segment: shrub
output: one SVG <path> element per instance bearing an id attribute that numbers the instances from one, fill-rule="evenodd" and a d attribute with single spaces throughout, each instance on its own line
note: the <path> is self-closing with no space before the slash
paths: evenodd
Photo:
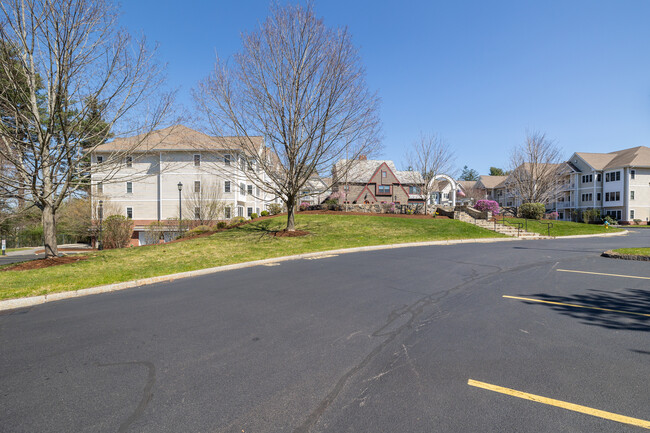
<path id="1" fill-rule="evenodd" d="M 188 231 L 183 234 L 184 237 L 190 237 L 206 233 L 212 231 L 212 228 L 206 225 L 200 225 Z"/>
<path id="2" fill-rule="evenodd" d="M 230 224 L 230 226 L 233 226 L 246 221 L 248 220 L 244 217 L 239 217 L 239 216 L 231 219 Z"/>
<path id="3" fill-rule="evenodd" d="M 216 225 L 217 229 L 223 229 L 227 227 L 227 222 L 223 221 L 218 221 Z"/>
<path id="4" fill-rule="evenodd" d="M 548 218 L 553 220 L 557 220 L 559 216 L 559 213 L 555 211 L 548 214 Z"/>
<path id="5" fill-rule="evenodd" d="M 490 200 L 478 200 L 475 206 L 474 207 L 478 210 L 483 212 L 486 211 L 491 211 L 493 215 L 498 215 L 500 211 L 499 205 L 496 201 Z"/>
<path id="6" fill-rule="evenodd" d="M 587 209 L 583 211 L 582 210 L 582 215 L 581 217 L 583 222 L 586 223 L 595 222 L 600 220 L 600 210 L 596 209 Z"/>
<path id="7" fill-rule="evenodd" d="M 123 248 L 128 246 L 133 233 L 133 229 L 134 225 L 132 220 L 128 219 L 122 215 L 111 215 L 103 220 L 103 247 L 106 249 Z"/>
<path id="8" fill-rule="evenodd" d="M 260 215 L 261 215 L 262 217 L 269 216 L 269 212 L 265 210 L 263 210 Z"/>
<path id="9" fill-rule="evenodd" d="M 519 207 L 518 212 L 518 216 L 522 218 L 540 220 L 545 212 L 545 205 L 542 203 L 524 203 Z"/>
<path id="10" fill-rule="evenodd" d="M 610 216 L 608 215 L 604 217 L 604 221 L 608 223 L 609 224 L 614 224 L 617 222 Z"/>
<path id="11" fill-rule="evenodd" d="M 633 220 L 636 225 L 641 225 L 639 224 L 643 221 L 640 219 L 633 219 Z"/>
<path id="12" fill-rule="evenodd" d="M 306 202 L 302 202 L 299 206 L 299 210 L 301 211 L 305 211 L 309 209 L 310 204 Z"/>
<path id="13" fill-rule="evenodd" d="M 251 220 L 258 218 L 258 214 L 256 213 L 252 213 L 251 216 Z"/>
<path id="14" fill-rule="evenodd" d="M 272 215 L 276 215 L 282 212 L 283 211 L 283 207 L 281 204 L 273 203 L 268 205 L 268 210 L 271 216 Z"/>

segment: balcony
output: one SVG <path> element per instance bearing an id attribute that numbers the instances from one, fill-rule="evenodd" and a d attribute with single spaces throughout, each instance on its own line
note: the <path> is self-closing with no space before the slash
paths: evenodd
<path id="1" fill-rule="evenodd" d="M 564 202 L 558 201 L 557 203 L 557 207 L 558 209 L 573 208 L 575 207 L 575 202 L 573 201 L 562 201 Z"/>
<path id="2" fill-rule="evenodd" d="M 564 191 L 573 190 L 575 189 L 575 183 L 565 183 L 560 185 L 559 184 L 560 190 Z"/>

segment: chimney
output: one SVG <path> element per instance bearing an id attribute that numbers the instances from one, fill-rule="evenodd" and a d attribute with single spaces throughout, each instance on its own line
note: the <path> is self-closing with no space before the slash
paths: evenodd
<path id="1" fill-rule="evenodd" d="M 366 161 L 367 159 L 367 155 L 360 155 L 359 158 L 360 161 Z"/>

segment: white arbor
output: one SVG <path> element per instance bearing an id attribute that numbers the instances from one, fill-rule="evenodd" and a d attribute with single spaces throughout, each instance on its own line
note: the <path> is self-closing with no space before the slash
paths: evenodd
<path id="1" fill-rule="evenodd" d="M 428 188 L 431 192 L 428 198 L 428 204 L 432 205 L 434 204 L 438 204 L 434 196 L 440 192 L 441 195 L 442 191 L 434 191 L 434 183 L 441 179 L 448 181 L 451 188 L 451 195 L 452 207 L 456 207 L 456 195 L 459 184 L 451 177 L 445 174 L 439 174 L 432 177 Z"/>

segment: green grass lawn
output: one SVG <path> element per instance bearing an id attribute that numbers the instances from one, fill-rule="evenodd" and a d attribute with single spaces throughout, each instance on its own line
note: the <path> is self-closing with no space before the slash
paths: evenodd
<path id="1" fill-rule="evenodd" d="M 20 251 L 32 249 L 34 247 L 26 247 L 22 248 L 7 248 L 6 250 L 7 254 L 9 252 Z"/>
<path id="2" fill-rule="evenodd" d="M 296 215 L 296 229 L 310 231 L 310 235 L 302 237 L 272 237 L 267 233 L 285 228 L 286 216 L 252 222 L 238 228 L 182 242 L 91 253 L 88 260 L 75 263 L 28 271 L 10 271 L 0 272 L 0 299 L 6 299 L 81 289 L 101 285 L 249 261 L 303 253 L 363 246 L 438 240 L 499 237 L 504 236 L 460 221 L 439 219 L 414 219 L 371 216 L 331 215 Z"/>
<path id="3" fill-rule="evenodd" d="M 545 236 L 548 234 L 548 227 L 546 223 L 549 222 L 553 224 L 553 226 L 550 230 L 550 236 L 566 236 L 575 235 L 598 234 L 621 231 L 623 229 L 610 227 L 608 228 L 602 225 L 581 223 L 566 221 L 554 221 L 546 220 L 538 221 L 529 219 L 527 222 L 527 230 L 530 232 L 538 233 Z M 515 226 L 514 222 L 519 222 L 525 224 L 525 220 L 522 218 L 506 218 L 506 222 L 510 225 Z M 498 221 L 502 221 L 500 217 Z"/>
<path id="4" fill-rule="evenodd" d="M 620 248 L 622 249 L 618 249 L 612 250 L 615 252 L 622 254 L 637 255 L 650 256 L 650 248 Z"/>

